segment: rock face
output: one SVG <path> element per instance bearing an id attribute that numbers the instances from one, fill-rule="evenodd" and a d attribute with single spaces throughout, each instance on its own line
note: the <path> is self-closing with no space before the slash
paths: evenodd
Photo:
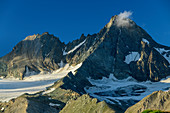
<path id="1" fill-rule="evenodd" d="M 117 16 L 114 16 L 106 26 L 97 34 L 93 35 L 93 40 L 95 40 L 92 44 L 90 48 L 86 50 L 88 52 L 84 52 L 85 59 L 82 65 L 77 71 L 75 75 L 70 74 L 63 79 L 64 84 L 62 87 L 66 89 L 72 89 L 72 90 L 85 93 L 84 88 L 85 86 L 89 86 L 90 84 L 87 78 L 97 79 L 101 79 L 103 77 L 108 77 L 112 72 L 117 79 L 123 79 L 131 76 L 139 81 L 144 81 L 149 80 L 154 81 L 158 81 L 162 78 L 164 78 L 170 74 L 169 60 L 170 56 L 170 48 L 159 44 L 154 41 L 142 28 L 138 26 L 133 22 L 133 25 L 128 27 L 117 27 L 114 23 Z M 76 54 L 87 46 L 85 45 L 89 44 L 89 40 L 92 39 L 92 36 L 87 36 L 86 41 L 77 52 Z M 76 89 L 75 90 L 74 85 L 77 85 Z"/>
<path id="2" fill-rule="evenodd" d="M 81 72 L 82 75 L 86 74 L 86 77 L 90 76 L 99 78 L 102 76 L 106 76 L 110 73 L 114 73 L 117 78 L 121 79 L 128 76 L 131 76 L 140 81 L 148 80 L 157 81 L 165 77 L 170 74 L 169 68 L 170 56 L 170 48 L 156 43 L 144 30 L 135 24 L 132 20 L 128 20 L 129 22 L 129 26 L 117 26 L 116 23 L 118 16 L 114 16 L 106 26 L 97 34 L 85 36 L 83 35 L 78 39 L 71 42 L 67 44 L 62 43 L 59 39 L 54 36 L 47 33 L 40 34 L 26 37 L 25 39 L 16 45 L 10 53 L 0 59 L 0 75 L 9 77 L 10 76 L 18 77 L 22 80 L 24 76 L 34 73 L 38 73 L 44 71 L 52 71 L 62 67 L 65 63 L 69 63 L 71 65 L 75 65 L 79 63 L 84 62 L 83 68 L 85 68 L 84 72 Z"/>
<path id="3" fill-rule="evenodd" d="M 161 91 L 157 91 L 155 92 L 154 92 L 150 95 L 149 95 L 140 101 L 138 103 L 127 109 L 125 113 L 140 113 L 145 110 L 149 109 L 153 110 L 157 110 L 168 111 L 166 112 L 170 111 L 170 91 L 166 92 Z"/>
<path id="4" fill-rule="evenodd" d="M 1 63 L 3 64 L 1 68 L 1 73 L 4 73 L 1 75 L 4 75 L 8 77 L 10 76 L 17 77 L 21 79 L 25 76 L 34 73 L 38 73 L 42 71 L 49 71 L 54 70 L 59 68 L 58 62 L 59 64 L 61 60 L 63 55 L 62 54 L 62 50 L 64 47 L 64 43 L 60 43 L 62 42 L 57 38 L 52 35 L 47 34 L 49 33 L 44 33 L 41 35 L 35 35 L 26 37 L 25 39 L 16 45 L 10 53 L 5 56 L 1 58 Z"/>

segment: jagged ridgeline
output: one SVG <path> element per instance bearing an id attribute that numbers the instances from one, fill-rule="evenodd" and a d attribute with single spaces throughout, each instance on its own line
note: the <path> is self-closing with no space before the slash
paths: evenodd
<path id="1" fill-rule="evenodd" d="M 154 41 L 150 35 L 129 18 L 123 18 L 119 15 L 111 18 L 109 23 L 102 28 L 99 33 L 85 36 L 83 35 L 78 39 L 66 44 L 62 42 L 56 37 L 46 32 L 41 35 L 37 34 L 38 35 L 29 36 L 15 46 L 10 53 L 0 59 L 0 76 L 7 77 L 13 77 L 23 79 L 27 76 L 34 74 L 49 72 L 62 68 L 67 64 L 74 66 L 81 63 L 82 64 L 74 73 L 70 72 L 63 78 L 57 81 L 51 88 L 55 90 L 44 95 L 40 92 L 34 95 L 25 95 L 9 102 L 16 104 L 4 103 L 6 104 L 0 104 L 0 109 L 2 105 L 8 111 L 14 108 L 13 105 L 18 105 L 18 100 L 26 100 L 28 106 L 25 109 L 30 109 L 30 102 L 42 103 L 39 105 L 47 106 L 50 111 L 56 110 L 56 112 L 72 112 L 79 113 L 80 111 L 99 112 L 109 112 L 107 113 L 116 112 L 123 112 L 130 106 L 134 104 L 142 98 L 143 94 L 150 94 L 146 92 L 153 88 L 154 84 L 151 83 L 157 81 L 170 75 L 170 47 L 161 45 Z M 52 107 L 56 109 L 49 108 L 49 103 L 55 103 L 63 105 L 59 107 L 56 105 Z M 153 82 L 138 82 L 141 81 L 146 81 L 149 80 Z M 165 88 L 169 88 L 168 84 Z M 43 107 L 40 111 L 43 112 Z M 90 103 L 93 106 L 89 106 Z"/>
<path id="2" fill-rule="evenodd" d="M 47 32 L 46 32 L 41 35 L 38 34 L 36 35 L 29 36 L 27 37 L 16 45 L 10 53 L 0 59 L 0 75 L 6 77 L 14 77 L 18 78 L 23 79 L 24 77 L 25 76 L 42 72 L 50 72 L 60 68 L 64 66 L 64 64 L 69 63 L 67 62 L 71 63 L 71 57 L 72 59 L 71 51 L 67 56 L 67 53 L 63 51 L 68 51 L 74 48 L 74 46 L 78 44 L 82 41 L 85 40 L 86 37 L 82 35 L 82 37 L 78 40 L 76 40 L 71 43 L 69 43 L 66 45 L 62 42 L 56 37 L 52 35 L 51 35 Z"/>
<path id="3" fill-rule="evenodd" d="M 170 48 L 159 44 L 154 41 L 142 28 L 138 26 L 131 20 L 126 20 L 130 22 L 125 26 L 117 24 L 118 22 L 117 16 L 113 16 L 110 21 L 99 33 L 92 35 L 85 36 L 83 35 L 78 39 L 73 41 L 66 44 L 62 42 L 56 37 L 47 33 L 47 32 L 40 35 L 39 34 L 27 37 L 16 45 L 10 53 L 0 59 L 0 76 L 8 77 L 13 76 L 22 79 L 27 75 L 32 73 L 49 72 L 58 69 L 68 63 L 71 65 L 75 65 L 79 63 L 83 62 L 83 64 L 76 76 L 80 76 L 96 78 L 100 78 L 104 76 L 108 77 L 110 73 L 114 74 L 116 78 L 121 79 L 125 77 L 131 76 L 140 81 L 147 80 L 158 81 L 163 78 L 170 74 L 169 68 L 170 56 Z"/>

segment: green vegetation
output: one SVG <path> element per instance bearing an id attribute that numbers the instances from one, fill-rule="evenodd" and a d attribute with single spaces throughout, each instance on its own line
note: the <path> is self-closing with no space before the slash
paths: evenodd
<path id="1" fill-rule="evenodd" d="M 141 113 L 167 113 L 169 112 L 165 112 L 158 110 L 146 110 Z"/>

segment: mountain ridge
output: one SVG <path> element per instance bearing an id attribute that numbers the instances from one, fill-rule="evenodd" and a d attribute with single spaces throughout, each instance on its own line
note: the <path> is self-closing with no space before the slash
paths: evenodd
<path id="1" fill-rule="evenodd" d="M 68 98 L 63 102 L 67 104 L 70 98 L 76 100 L 77 96 L 81 96 L 88 93 L 88 91 L 92 91 L 94 89 L 105 92 L 99 92 L 89 93 L 89 97 L 96 98 L 100 101 L 105 101 L 113 106 L 120 106 L 123 112 L 130 106 L 134 104 L 139 100 L 132 99 L 126 100 L 113 99 L 110 97 L 127 97 L 132 96 L 136 97 L 141 95 L 147 91 L 149 87 L 147 87 L 140 82 L 149 80 L 152 81 L 157 82 L 166 77 L 170 75 L 170 47 L 165 46 L 161 45 L 154 41 L 150 35 L 134 22 L 128 18 L 123 18 L 118 16 L 114 16 L 109 20 L 111 21 L 101 29 L 99 33 L 91 35 L 84 36 L 84 34 L 81 35 L 80 39 L 75 40 L 67 44 L 63 43 L 56 37 L 46 32 L 41 35 L 35 35 L 27 37 L 26 39 L 18 43 L 10 53 L 0 59 L 0 75 L 4 77 L 14 77 L 22 79 L 27 76 L 31 76 L 31 74 L 37 74 L 43 72 L 52 72 L 55 70 L 62 68 L 67 64 L 74 66 L 81 63 L 83 64 L 74 72 L 70 72 L 64 77 L 56 82 L 52 87 L 55 87 L 55 90 L 44 96 L 40 93 L 37 94 L 38 98 L 42 96 L 43 99 L 51 96 L 57 100 L 62 101 L 62 98 Z M 115 88 L 111 87 L 113 83 L 121 83 L 122 86 Z M 61 94 L 60 89 L 63 92 L 69 92 L 69 94 L 65 93 Z M 130 93 L 125 90 L 130 89 Z M 130 84 L 126 86 L 126 82 Z"/>
<path id="2" fill-rule="evenodd" d="M 82 62 L 98 48 L 105 41 L 110 40 L 109 46 L 112 46 L 113 56 L 116 59 L 115 64 L 118 60 L 119 64 L 120 65 L 124 65 L 122 61 L 119 60 L 124 60 L 123 56 L 124 57 L 130 53 L 136 52 L 135 55 L 138 51 L 138 56 L 140 59 L 135 65 L 139 68 L 137 72 L 133 69 L 134 65 L 130 64 L 130 70 L 141 75 L 137 77 L 132 73 L 130 73 L 136 79 L 144 81 L 148 79 L 158 81 L 163 77 L 154 78 L 153 73 L 145 73 L 151 71 L 148 66 L 141 66 L 140 61 L 145 64 L 147 63 L 146 60 L 151 60 L 153 55 L 159 55 L 159 48 L 164 49 L 163 54 L 168 57 L 170 53 L 169 51 L 170 47 L 164 46 L 157 43 L 140 27 L 136 25 L 133 21 L 127 18 L 122 18 L 124 19 L 118 21 L 125 21 L 125 26 L 117 26 L 118 20 L 119 16 L 113 16 L 107 24 L 101 29 L 99 33 L 91 35 L 86 36 L 82 35 L 79 39 L 73 41 L 66 44 L 62 42 L 56 37 L 46 32 L 41 35 L 38 34 L 36 35 L 26 37 L 25 39 L 17 44 L 10 53 L 3 57 L 1 57 L 1 61 L 2 67 L 0 73 L 4 76 L 14 76 L 23 79 L 25 75 L 27 69 L 38 73 L 42 71 L 53 71 L 60 68 L 60 64 L 61 62 L 65 64 L 68 63 L 71 65 L 75 65 Z M 22 59 L 25 60 L 24 65 L 22 66 L 15 65 L 15 62 L 19 62 L 18 59 Z M 166 66 L 163 67 L 167 68 L 168 63 L 166 63 L 167 59 L 163 59 Z M 42 64 L 35 61 L 32 59 L 39 59 L 38 62 L 42 62 Z M 155 73 L 160 76 L 159 70 Z M 170 74 L 164 68 L 165 73 Z M 116 73 L 115 74 L 116 77 L 120 77 Z M 145 77 L 140 77 L 144 73 Z M 116 70 L 121 69 L 118 66 Z M 145 61 L 142 61 L 142 57 Z M 128 66 L 122 66 L 126 68 Z M 120 71 L 116 72 L 120 74 Z M 151 63 L 152 61 L 147 61 Z M 128 73 L 129 68 L 126 73 Z M 24 58 L 27 57 L 27 60 Z M 147 74 L 149 74 L 149 78 Z M 129 24 L 126 23 L 129 22 Z M 19 53 L 16 52 L 19 51 Z M 112 47 L 107 47 L 110 48 Z M 27 64 L 30 63 L 32 64 Z"/>

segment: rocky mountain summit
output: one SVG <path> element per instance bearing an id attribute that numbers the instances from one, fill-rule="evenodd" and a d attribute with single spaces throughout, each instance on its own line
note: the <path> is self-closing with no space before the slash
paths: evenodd
<path id="1" fill-rule="evenodd" d="M 23 79 L 24 76 L 29 75 L 34 73 L 38 73 L 42 71 L 49 71 L 54 70 L 59 68 L 59 65 L 56 63 L 60 63 L 60 60 L 62 56 L 62 48 L 64 48 L 64 44 L 57 38 L 52 35 L 50 35 L 47 33 L 43 33 L 42 35 L 36 34 L 38 35 L 29 36 L 27 37 L 22 41 L 17 44 L 10 53 L 5 56 L 1 58 L 1 62 L 3 65 L 1 68 L 1 72 L 3 76 L 10 77 L 10 76 L 17 77 L 21 79 Z"/>
<path id="2" fill-rule="evenodd" d="M 86 109 L 90 109 L 95 112 L 100 111 L 110 112 L 111 109 L 114 112 L 124 112 L 127 108 L 140 100 L 139 97 L 147 92 L 149 88 L 153 87 L 151 83 L 147 83 L 141 82 L 149 80 L 153 82 L 156 82 L 170 75 L 170 47 L 164 46 L 159 44 L 152 39 L 150 35 L 129 18 L 118 16 L 116 15 L 111 18 L 109 23 L 108 23 L 96 34 L 84 36 L 83 33 L 80 38 L 66 44 L 62 42 L 56 37 L 46 32 L 41 35 L 37 34 L 38 35 L 29 36 L 15 46 L 10 53 L 0 59 L 0 76 L 7 77 L 5 78 L 12 77 L 23 79 L 28 76 L 34 75 L 40 73 L 52 72 L 55 70 L 63 68 L 67 64 L 73 66 L 82 63 L 81 67 L 74 72 L 70 72 L 63 78 L 57 81 L 51 88 L 55 88 L 54 91 L 44 95 L 40 92 L 34 95 L 29 95 L 30 101 L 26 98 L 18 99 L 15 101 L 24 100 L 28 101 L 25 110 L 29 108 L 30 102 L 35 101 L 45 104 L 42 106 L 49 106 L 51 101 L 62 103 L 62 107 L 57 107 L 57 105 L 53 103 L 53 108 L 55 108 L 57 113 L 58 111 L 65 112 L 73 107 L 71 103 L 76 104 L 80 103 L 84 105 L 79 106 L 79 110 Z M 89 99 L 88 103 L 93 105 L 95 109 L 82 102 L 85 98 Z M 5 104 L 1 104 L 1 108 L 5 107 L 5 111 L 9 109 Z M 45 101 L 47 98 L 52 98 L 52 100 Z M 54 109 L 48 108 L 52 113 Z M 40 100 L 36 101 L 35 96 Z M 72 109 L 74 112 L 78 109 Z M 168 84 L 166 88 L 170 87 Z M 90 95 L 83 95 L 88 93 Z M 98 98 L 96 99 L 90 99 L 92 98 Z"/>
<path id="3" fill-rule="evenodd" d="M 115 77 L 120 79 L 129 76 L 131 76 L 140 81 L 147 80 L 158 81 L 163 78 L 170 74 L 169 69 L 169 62 L 170 48 L 156 43 L 143 29 L 138 26 L 131 20 L 128 20 L 131 22 L 129 26 L 118 26 L 115 24 L 118 17 L 114 16 L 106 26 L 97 34 L 85 36 L 83 35 L 78 39 L 66 44 L 63 43 L 56 37 L 47 33 L 47 32 L 40 35 L 39 34 L 27 37 L 22 41 L 16 45 L 10 53 L 0 59 L 0 75 L 7 77 L 11 76 L 16 77 L 23 79 L 27 75 L 34 73 L 47 72 L 52 71 L 64 66 L 64 64 L 68 63 L 71 65 L 75 65 L 82 62 L 91 62 L 90 64 L 94 65 L 95 70 L 96 63 L 99 71 L 91 72 L 88 71 L 89 74 L 94 75 L 91 77 L 107 76 L 111 73 L 114 73 Z M 97 61 L 99 64 L 98 66 Z"/>

